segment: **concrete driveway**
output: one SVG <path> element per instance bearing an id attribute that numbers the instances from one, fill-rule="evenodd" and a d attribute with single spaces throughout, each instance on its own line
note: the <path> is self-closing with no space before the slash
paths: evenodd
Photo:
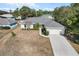
<path id="1" fill-rule="evenodd" d="M 78 56 L 78 54 L 75 50 L 69 43 L 65 37 L 59 34 L 50 34 L 52 35 L 48 35 L 50 36 L 50 40 L 53 50 L 55 56 Z"/>

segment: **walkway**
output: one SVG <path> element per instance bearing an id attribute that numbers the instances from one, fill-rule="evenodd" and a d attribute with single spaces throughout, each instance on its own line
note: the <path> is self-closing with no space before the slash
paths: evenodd
<path id="1" fill-rule="evenodd" d="M 50 34 L 52 35 L 48 35 L 50 36 L 50 40 L 54 54 L 56 56 L 78 56 L 78 54 L 75 50 L 68 42 L 65 37 L 58 34 Z"/>

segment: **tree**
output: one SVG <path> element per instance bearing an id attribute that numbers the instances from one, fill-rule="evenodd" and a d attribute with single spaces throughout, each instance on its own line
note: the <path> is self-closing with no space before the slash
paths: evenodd
<path id="1" fill-rule="evenodd" d="M 69 6 L 62 6 L 64 7 L 56 8 L 53 13 L 55 14 L 53 14 L 56 20 L 57 21 L 65 25 L 66 26 L 71 27 L 73 23 L 74 24 L 75 24 L 77 20 L 76 16 L 75 15 L 76 12 Z"/>
<path id="2" fill-rule="evenodd" d="M 43 15 L 43 12 L 40 8 L 37 12 L 37 16 L 39 16 Z"/>
<path id="3" fill-rule="evenodd" d="M 74 3 L 73 5 L 73 3 L 69 6 L 62 6 L 58 8 L 55 8 L 54 12 L 53 10 L 53 16 L 54 16 L 56 21 L 59 22 L 65 26 L 66 26 L 67 30 L 66 29 L 66 34 L 70 36 L 70 38 L 73 34 L 74 39 L 75 37 L 74 42 L 76 38 L 75 35 L 77 36 L 79 36 L 79 3 Z M 78 42 L 79 42 L 79 40 L 77 38 Z M 79 37 L 78 37 L 78 38 L 79 38 Z"/>
<path id="4" fill-rule="evenodd" d="M 71 6 L 73 10 L 74 12 L 75 10 L 75 15 L 77 19 L 75 23 L 75 25 L 78 24 L 79 20 L 79 3 L 72 3 Z"/>
<path id="5" fill-rule="evenodd" d="M 15 9 L 13 13 L 12 13 L 14 17 L 16 17 L 20 16 L 19 9 L 17 7 L 16 10 Z"/>
<path id="6" fill-rule="evenodd" d="M 36 10 L 35 9 L 31 9 L 30 15 L 29 16 L 31 17 L 36 16 Z"/>
<path id="7" fill-rule="evenodd" d="M 21 8 L 15 8 L 17 9 L 13 11 L 15 12 L 11 13 L 14 14 L 12 15 L 16 17 L 21 16 L 22 19 L 25 19 L 27 17 L 31 17 L 42 16 L 44 14 L 48 14 L 52 12 L 50 11 L 45 11 L 47 10 L 44 11 L 40 9 L 38 11 L 34 9 L 32 9 L 26 6 L 22 6 Z"/>
<path id="8" fill-rule="evenodd" d="M 31 9 L 29 7 L 23 6 L 20 10 L 20 14 L 24 20 L 30 13 Z"/>

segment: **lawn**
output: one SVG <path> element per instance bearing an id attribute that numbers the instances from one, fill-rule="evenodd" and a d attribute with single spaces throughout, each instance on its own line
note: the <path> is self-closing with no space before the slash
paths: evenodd
<path id="1" fill-rule="evenodd" d="M 16 36 L 12 36 L 12 33 L 11 32 L 9 33 L 2 38 L 0 39 L 3 41 L 0 41 L 0 55 L 5 56 L 3 55 L 14 56 L 49 56 L 53 55 L 52 49 L 51 46 L 49 39 L 50 38 L 45 38 L 40 36 L 37 30 L 22 30 L 19 28 L 16 29 L 12 31 L 13 32 L 17 35 Z"/>

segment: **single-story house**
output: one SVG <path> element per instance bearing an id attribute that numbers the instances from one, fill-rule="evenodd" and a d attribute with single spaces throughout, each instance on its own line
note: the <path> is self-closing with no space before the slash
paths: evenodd
<path id="1" fill-rule="evenodd" d="M 12 15 L 8 14 L 3 14 L 5 15 L 0 15 L 0 28 L 8 28 L 12 29 L 16 27 L 17 24 L 15 20 Z"/>
<path id="2" fill-rule="evenodd" d="M 21 27 L 21 29 L 29 29 L 27 28 L 33 29 L 33 23 L 29 20 L 23 20 L 19 22 L 19 23 Z"/>
<path id="3" fill-rule="evenodd" d="M 60 24 L 55 21 L 54 22 L 54 18 L 50 18 L 44 15 L 45 16 L 36 17 L 32 17 L 25 19 L 27 20 L 20 21 L 20 25 L 22 29 L 28 28 L 28 26 L 29 25 L 29 28 L 33 29 L 31 28 L 33 28 L 33 24 L 39 23 L 40 24 L 44 24 L 47 29 L 49 32 L 49 34 L 64 34 L 65 30 L 65 27 L 64 26 Z M 28 23 L 29 23 L 29 24 L 28 24 Z"/>
<path id="4" fill-rule="evenodd" d="M 15 17 L 11 14 L 2 14 L 4 15 L 0 15 L 0 18 L 13 18 Z"/>

